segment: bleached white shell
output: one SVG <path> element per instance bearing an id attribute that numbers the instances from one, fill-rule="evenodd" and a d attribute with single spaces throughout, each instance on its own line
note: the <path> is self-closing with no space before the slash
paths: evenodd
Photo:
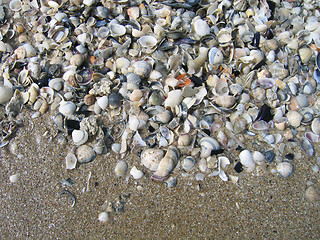
<path id="1" fill-rule="evenodd" d="M 128 166 L 126 162 L 122 160 L 123 161 L 119 161 L 116 166 L 114 170 L 117 176 L 120 177 L 124 175 L 125 175 L 126 171 L 127 173 Z"/>
<path id="2" fill-rule="evenodd" d="M 242 165 L 246 168 L 247 172 L 252 172 L 254 170 L 255 166 L 255 165 L 252 154 L 251 153 L 249 150 L 243 150 L 239 155 L 240 161 Z"/>
<path id="3" fill-rule="evenodd" d="M 11 183 L 15 183 L 19 181 L 20 177 L 20 174 L 18 173 L 16 174 L 14 174 L 9 177 L 9 179 Z"/>
<path id="4" fill-rule="evenodd" d="M 84 130 L 73 130 L 72 133 L 72 138 L 75 145 L 81 145 L 85 143 L 86 141 L 87 143 L 88 137 L 88 133 Z"/>
<path id="5" fill-rule="evenodd" d="M 187 156 L 189 157 L 184 158 L 182 162 L 182 167 L 185 171 L 189 171 L 194 168 L 195 164 L 196 164 L 196 160 L 191 156 Z"/>
<path id="6" fill-rule="evenodd" d="M 137 169 L 135 165 L 130 171 L 130 175 L 135 179 L 139 179 L 143 177 L 144 175 L 144 173 L 140 170 Z"/>
<path id="7" fill-rule="evenodd" d="M 155 47 L 157 43 L 157 39 L 154 37 L 150 35 L 145 35 L 141 37 L 138 40 L 138 41 L 142 47 L 151 49 Z"/>
<path id="8" fill-rule="evenodd" d="M 303 115 L 296 111 L 290 110 L 287 114 L 287 118 L 289 122 L 292 125 L 290 126 L 296 127 L 300 126 L 303 116 Z"/>
<path id="9" fill-rule="evenodd" d="M 109 219 L 109 213 L 105 211 L 100 213 L 99 212 L 98 219 L 99 221 L 103 223 L 107 222 Z"/>
<path id="10" fill-rule="evenodd" d="M 178 90 L 173 90 L 169 92 L 167 98 L 164 103 L 165 107 L 171 107 L 173 110 L 173 108 L 181 103 L 183 99 L 182 92 L 180 89 Z"/>
<path id="11" fill-rule="evenodd" d="M 277 165 L 277 171 L 282 177 L 286 177 L 290 176 L 293 171 L 293 166 L 288 162 L 283 162 Z"/>
<path id="12" fill-rule="evenodd" d="M 320 118 L 316 118 L 312 121 L 311 128 L 311 129 L 314 133 L 319 135 L 320 133 Z"/>
<path id="13" fill-rule="evenodd" d="M 262 153 L 258 151 L 254 151 L 252 155 L 254 162 L 258 164 L 259 165 L 263 165 L 261 164 L 265 163 L 265 157 Z"/>
<path id="14" fill-rule="evenodd" d="M 60 91 L 61 90 L 63 86 L 63 82 L 64 82 L 62 78 L 53 78 L 55 79 L 51 79 L 49 82 L 49 87 L 57 91 Z"/>
<path id="15" fill-rule="evenodd" d="M 112 36 L 117 37 L 124 35 L 126 32 L 126 28 L 122 25 L 114 23 L 110 25 L 110 29 Z"/>
<path id="16" fill-rule="evenodd" d="M 201 37 L 210 33 L 210 28 L 206 21 L 202 20 L 203 19 L 199 19 L 194 22 L 194 29 L 197 34 Z"/>
<path id="17" fill-rule="evenodd" d="M 65 159 L 66 161 L 66 169 L 69 170 L 74 169 L 76 167 L 77 159 L 75 155 L 76 154 L 74 154 L 70 152 L 69 152 L 66 157 Z"/>
<path id="18" fill-rule="evenodd" d="M 95 2 L 95 0 L 83 0 L 83 4 L 89 7 L 93 5 Z"/>
<path id="19" fill-rule="evenodd" d="M 75 104 L 73 102 L 69 101 L 62 101 L 61 103 L 60 101 L 59 112 L 61 113 L 65 116 L 71 116 L 74 112 L 76 108 Z"/>
<path id="20" fill-rule="evenodd" d="M 3 87 L 5 86 L 1 87 L 0 88 L 0 104 L 3 104 L 7 102 L 12 98 L 13 94 L 13 89 L 8 87 Z"/>
<path id="21" fill-rule="evenodd" d="M 141 154 L 141 162 L 144 166 L 153 171 L 156 171 L 159 165 L 160 161 L 163 157 L 164 155 L 164 151 L 160 149 L 156 149 L 150 148 L 149 149 L 145 149 Z"/>
<path id="22" fill-rule="evenodd" d="M 200 141 L 201 150 L 201 154 L 200 156 L 201 158 L 205 158 L 210 156 L 213 150 L 220 150 L 221 148 L 218 141 L 215 139 L 211 137 L 203 137 Z"/>
<path id="23" fill-rule="evenodd" d="M 11 2 L 10 0 L 9 7 L 12 11 L 16 11 L 16 12 L 21 10 L 21 1 L 19 0 L 12 0 Z"/>
<path id="24" fill-rule="evenodd" d="M 105 110 L 107 108 L 108 104 L 108 98 L 107 96 L 104 96 L 100 97 L 98 100 L 97 98 L 97 103 L 101 109 Z"/>

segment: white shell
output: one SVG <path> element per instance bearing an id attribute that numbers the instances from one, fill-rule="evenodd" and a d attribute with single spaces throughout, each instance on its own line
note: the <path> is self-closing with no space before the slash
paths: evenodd
<path id="1" fill-rule="evenodd" d="M 76 151 L 76 155 L 79 163 L 87 163 L 93 161 L 94 157 L 95 157 L 95 153 L 93 149 L 89 146 L 85 145 L 81 145 Z"/>
<path id="2" fill-rule="evenodd" d="M 311 126 L 311 130 L 316 134 L 319 135 L 320 133 L 320 118 L 315 118 L 312 122 Z"/>
<path id="3" fill-rule="evenodd" d="M 221 148 L 218 141 L 215 139 L 211 137 L 203 137 L 200 141 L 201 150 L 201 154 L 200 156 L 201 158 L 205 158 L 210 156 L 212 151 L 215 150 L 220 150 Z"/>
<path id="4" fill-rule="evenodd" d="M 173 90 L 169 92 L 167 98 L 164 103 L 165 107 L 171 107 L 172 109 L 176 106 L 180 104 L 182 102 L 183 98 L 181 90 Z"/>
<path id="5" fill-rule="evenodd" d="M 156 171 L 159 165 L 160 161 L 163 157 L 164 155 L 164 151 L 160 149 L 156 149 L 150 148 L 149 149 L 145 149 L 141 154 L 141 162 L 144 166 L 153 171 Z"/>
<path id="6" fill-rule="evenodd" d="M 277 165 L 277 171 L 282 177 L 286 177 L 290 176 L 293 171 L 293 166 L 288 162 L 283 162 Z"/>
<path id="7" fill-rule="evenodd" d="M 97 98 L 97 103 L 102 110 L 105 110 L 107 108 L 108 104 L 108 98 L 107 96 L 104 96 L 100 97 L 98 100 Z"/>
<path id="8" fill-rule="evenodd" d="M 189 171 L 193 169 L 196 163 L 196 161 L 193 157 L 189 156 L 185 158 L 184 158 L 182 162 L 182 167 L 185 171 Z"/>
<path id="9" fill-rule="evenodd" d="M 262 153 L 258 151 L 254 151 L 252 155 L 253 157 L 254 162 L 258 164 L 259 165 L 261 165 L 265 163 L 265 157 Z"/>
<path id="10" fill-rule="evenodd" d="M 203 19 L 199 19 L 194 22 L 194 29 L 197 34 L 201 37 L 210 33 L 210 28 L 206 21 L 202 20 Z"/>
<path id="11" fill-rule="evenodd" d="M 16 12 L 21 10 L 21 1 L 19 0 L 12 0 L 11 2 L 10 0 L 9 7 L 12 11 L 16 11 Z"/>
<path id="12" fill-rule="evenodd" d="M 75 104 L 73 102 L 69 101 L 61 101 L 60 104 L 59 108 L 59 112 L 63 114 L 63 115 L 68 117 L 72 115 L 74 112 L 76 108 Z"/>
<path id="13" fill-rule="evenodd" d="M 114 23 L 113 22 L 110 26 L 110 29 L 112 36 L 116 37 L 123 36 L 126 32 L 126 28 L 122 25 Z"/>
<path id="14" fill-rule="evenodd" d="M 150 35 L 145 35 L 141 37 L 138 40 L 139 43 L 142 47 L 151 49 L 155 47 L 156 46 L 158 41 L 157 40 L 156 38 Z"/>
<path id="15" fill-rule="evenodd" d="M 20 177 L 20 174 L 18 173 L 16 174 L 14 174 L 9 177 L 9 179 L 11 183 L 15 183 L 19 181 Z"/>
<path id="16" fill-rule="evenodd" d="M 128 166 L 126 162 L 122 160 L 123 161 L 119 161 L 116 166 L 114 170 L 117 176 L 117 177 L 121 177 L 121 176 L 125 175 L 126 171 L 127 173 Z"/>
<path id="17" fill-rule="evenodd" d="M 69 152 L 66 157 L 65 159 L 66 161 L 66 169 L 69 170 L 73 169 L 75 168 L 77 163 L 77 159 L 75 155 L 76 154 L 74 154 L 70 152 Z"/>
<path id="18" fill-rule="evenodd" d="M 246 168 L 247 172 L 251 172 L 253 171 L 255 167 L 255 163 L 253 159 L 253 157 L 250 151 L 248 150 L 243 150 L 239 155 L 240 161 L 242 165 Z"/>
<path id="19" fill-rule="evenodd" d="M 216 65 L 214 64 L 219 64 L 223 62 L 223 53 L 218 48 L 214 47 L 212 48 L 211 48 L 208 54 L 209 62 L 211 64 Z"/>
<path id="20" fill-rule="evenodd" d="M 51 79 L 49 82 L 49 87 L 57 91 L 60 91 L 61 90 L 63 86 L 63 82 L 64 82 L 62 78 L 53 78 L 55 79 Z"/>
<path id="21" fill-rule="evenodd" d="M 83 0 L 83 4 L 89 7 L 93 5 L 95 2 L 95 0 Z"/>
<path id="22" fill-rule="evenodd" d="M 303 118 L 303 115 L 296 111 L 290 110 L 287 114 L 287 118 L 289 122 L 292 125 L 290 126 L 296 127 L 300 126 L 301 122 Z"/>
<path id="23" fill-rule="evenodd" d="M 73 130 L 72 134 L 72 138 L 75 145 L 81 145 L 85 143 L 86 141 L 87 143 L 88 137 L 88 133 L 84 130 Z"/>
<path id="24" fill-rule="evenodd" d="M 98 219 L 99 221 L 103 223 L 107 222 L 109 219 L 109 213 L 107 212 L 101 212 L 100 214 L 99 212 Z"/>
<path id="25" fill-rule="evenodd" d="M 144 173 L 140 170 L 139 170 L 134 166 L 130 171 L 130 175 L 135 179 L 139 179 L 143 177 L 144 175 Z"/>
<path id="26" fill-rule="evenodd" d="M 315 187 L 311 186 L 309 186 L 306 190 L 305 195 L 306 199 L 311 202 L 313 202 L 319 199 L 319 193 Z"/>
<path id="27" fill-rule="evenodd" d="M 13 95 L 13 89 L 8 87 L 3 87 L 5 86 L 1 87 L 0 88 L 0 104 L 3 104 L 9 101 Z"/>

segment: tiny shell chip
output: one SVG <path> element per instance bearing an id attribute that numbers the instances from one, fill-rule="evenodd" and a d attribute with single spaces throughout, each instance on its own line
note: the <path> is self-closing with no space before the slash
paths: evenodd
<path id="1" fill-rule="evenodd" d="M 121 176 L 125 175 L 125 174 L 127 171 L 128 166 L 126 162 L 124 161 L 119 161 L 116 166 L 114 172 L 115 170 L 115 172 L 117 176 L 117 177 L 121 177 Z"/>
<path id="2" fill-rule="evenodd" d="M 76 151 L 77 158 L 79 163 L 87 163 L 93 161 L 93 160 L 95 157 L 95 153 L 93 149 L 89 146 L 85 145 L 81 145 Z"/>
<path id="3" fill-rule="evenodd" d="M 141 161 L 144 166 L 153 171 L 156 171 L 159 165 L 160 161 L 163 157 L 164 155 L 164 151 L 160 149 L 154 149 L 148 148 L 150 149 L 145 149 L 141 154 Z"/>
<path id="4" fill-rule="evenodd" d="M 18 172 L 17 174 L 11 175 L 9 179 L 11 183 L 15 183 L 19 181 L 20 175 Z"/>
<path id="5" fill-rule="evenodd" d="M 144 173 L 140 170 L 139 170 L 134 166 L 130 171 L 130 175 L 135 179 L 139 179 L 143 177 L 144 175 Z"/>
<path id="6" fill-rule="evenodd" d="M 72 153 L 68 153 L 66 157 L 66 168 L 67 170 L 71 170 L 75 168 L 76 166 L 77 160 L 76 156 Z"/>
<path id="7" fill-rule="evenodd" d="M 277 165 L 277 171 L 282 177 L 286 177 L 290 176 L 293 171 L 293 166 L 288 162 L 283 162 Z"/>
<path id="8" fill-rule="evenodd" d="M 99 212 L 98 219 L 99 221 L 103 223 L 107 222 L 109 220 L 109 216 L 108 212 L 101 212 L 100 214 Z"/>

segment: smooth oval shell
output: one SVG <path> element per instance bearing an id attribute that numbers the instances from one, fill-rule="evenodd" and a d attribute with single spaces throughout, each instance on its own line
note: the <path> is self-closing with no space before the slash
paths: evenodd
<path id="1" fill-rule="evenodd" d="M 72 138 L 75 145 L 81 145 L 85 143 L 86 141 L 87 143 L 88 137 L 88 133 L 84 130 L 73 130 L 72 133 Z"/>
<path id="2" fill-rule="evenodd" d="M 134 166 L 130 171 L 130 175 L 135 179 L 139 179 L 143 177 L 144 175 L 144 173 L 140 170 L 139 170 Z"/>
<path id="3" fill-rule="evenodd" d="M 65 116 L 71 116 L 74 112 L 76 108 L 75 104 L 73 102 L 69 101 L 62 101 L 60 104 L 59 108 L 59 112 L 63 114 Z"/>
<path id="4" fill-rule="evenodd" d="M 154 37 L 150 35 L 145 35 L 141 37 L 138 40 L 139 43 L 142 47 L 147 48 L 154 48 L 157 44 L 157 39 Z"/>
<path id="5" fill-rule="evenodd" d="M 77 148 L 76 153 L 77 158 L 79 163 L 87 163 L 93 161 L 95 157 L 95 153 L 93 149 L 90 146 L 86 145 L 81 145 L 81 146 Z"/>
<path id="6" fill-rule="evenodd" d="M 309 186 L 306 190 L 305 195 L 306 199 L 311 202 L 313 202 L 319 199 L 319 194 L 316 188 L 312 186 Z"/>
<path id="7" fill-rule="evenodd" d="M 8 87 L 0 87 L 0 104 L 3 104 L 7 102 L 12 98 L 13 94 L 13 89 Z"/>
<path id="8" fill-rule="evenodd" d="M 208 54 L 209 62 L 210 64 L 214 64 L 213 65 L 222 63 L 224 58 L 223 55 L 222 51 L 215 47 L 211 48 Z"/>
<path id="9" fill-rule="evenodd" d="M 147 168 L 153 171 L 156 171 L 159 165 L 160 161 L 163 157 L 164 155 L 164 151 L 160 149 L 156 149 L 150 148 L 149 149 L 145 149 L 141 154 L 141 163 Z"/>
<path id="10" fill-rule="evenodd" d="M 287 177 L 291 175 L 293 171 L 293 166 L 288 162 L 283 162 L 277 165 L 277 172 L 283 177 Z"/>
<path id="11" fill-rule="evenodd" d="M 75 168 L 76 167 L 77 159 L 75 155 L 76 154 L 74 154 L 70 152 L 69 152 L 66 157 L 65 159 L 66 161 L 66 168 L 67 170 L 71 170 Z"/>
<path id="12" fill-rule="evenodd" d="M 311 124 L 311 129 L 315 134 L 320 135 L 320 118 L 317 118 L 313 119 L 313 120 Z"/>
<path id="13" fill-rule="evenodd" d="M 205 158 L 211 155 L 212 151 L 216 151 L 221 149 L 221 148 L 218 141 L 215 139 L 211 137 L 204 137 L 200 140 L 201 152 L 201 158 Z"/>
<path id="14" fill-rule="evenodd" d="M 251 153 L 249 150 L 243 150 L 239 155 L 240 161 L 242 165 L 248 168 L 249 168 L 255 165 L 252 154 Z"/>
<path id="15" fill-rule="evenodd" d="M 185 171 L 189 171 L 193 169 L 196 163 L 196 160 L 191 156 L 187 156 L 189 157 L 184 158 L 182 162 L 182 167 Z"/>
<path id="16" fill-rule="evenodd" d="M 100 97 L 98 100 L 97 98 L 97 103 L 102 110 L 105 110 L 107 108 L 108 104 L 108 98 L 107 96 L 104 96 Z"/>
<path id="17" fill-rule="evenodd" d="M 124 161 L 119 161 L 116 166 L 114 170 L 117 176 L 117 177 L 121 177 L 121 176 L 125 175 L 126 171 L 127 173 L 128 166 L 126 162 Z"/>

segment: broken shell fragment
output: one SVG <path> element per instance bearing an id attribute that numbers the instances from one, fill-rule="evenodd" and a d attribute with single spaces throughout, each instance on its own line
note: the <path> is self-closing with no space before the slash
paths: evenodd
<path id="1" fill-rule="evenodd" d="M 253 157 L 250 151 L 248 150 L 243 150 L 239 155 L 240 161 L 242 165 L 246 168 L 247 172 L 252 172 L 255 168 L 255 163 L 253 159 Z"/>
<path id="2" fill-rule="evenodd" d="M 137 169 L 135 165 L 130 171 L 130 175 L 135 179 L 137 180 L 138 179 L 142 178 L 144 175 L 144 173 L 140 170 Z"/>
<path id="3" fill-rule="evenodd" d="M 65 159 L 66 161 L 66 168 L 67 170 L 71 170 L 75 168 L 76 167 L 77 159 L 75 155 L 76 154 L 74 154 L 71 152 L 69 152 L 66 157 Z"/>

